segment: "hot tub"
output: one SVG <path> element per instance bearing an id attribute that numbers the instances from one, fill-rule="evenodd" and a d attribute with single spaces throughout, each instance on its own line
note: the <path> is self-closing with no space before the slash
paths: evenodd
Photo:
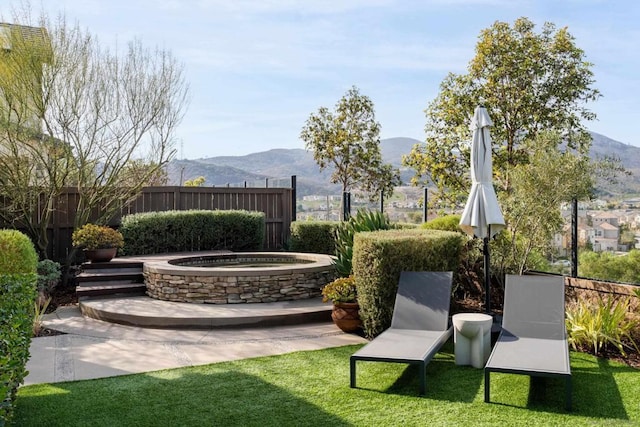
<path id="1" fill-rule="evenodd" d="M 144 262 L 143 270 L 148 296 L 162 300 L 180 302 L 225 304 L 287 301 L 320 297 L 322 287 L 337 277 L 331 256 L 320 254 L 277 252 L 248 252 L 188 257 L 183 256 L 163 261 Z"/>

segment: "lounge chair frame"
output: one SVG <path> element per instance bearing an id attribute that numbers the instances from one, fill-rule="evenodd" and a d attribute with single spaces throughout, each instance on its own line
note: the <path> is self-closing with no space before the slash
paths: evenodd
<path id="1" fill-rule="evenodd" d="M 453 329 L 448 318 L 451 294 L 452 272 L 402 272 L 396 296 L 391 326 L 377 337 L 350 357 L 350 388 L 356 388 L 356 361 L 365 361 L 401 363 L 418 365 L 420 380 L 420 395 L 426 394 L 426 366 L 447 340 L 451 337 Z"/>
<path id="2" fill-rule="evenodd" d="M 527 375 L 531 377 L 559 377 L 565 379 L 565 406 L 567 411 L 571 411 L 572 403 L 572 388 L 570 362 L 565 322 L 564 278 L 556 276 L 526 276 L 506 275 L 504 314 L 501 332 L 484 369 L 485 380 L 484 401 L 490 403 L 490 374 L 494 372 Z"/>

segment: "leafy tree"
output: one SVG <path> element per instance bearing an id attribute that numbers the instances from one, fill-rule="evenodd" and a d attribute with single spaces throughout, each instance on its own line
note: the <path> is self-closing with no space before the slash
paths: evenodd
<path id="1" fill-rule="evenodd" d="M 380 149 L 380 124 L 376 122 L 373 103 L 367 96 L 361 95 L 357 87 L 352 87 L 336 105 L 334 112 L 322 107 L 308 118 L 301 132 L 300 136 L 309 150 L 313 150 L 314 158 L 321 170 L 334 167 L 330 182 L 341 184 L 343 193 L 356 187 L 376 197 L 381 190 L 388 196 L 393 192 L 393 187 L 400 184 L 399 171 L 388 164 L 383 164 Z"/>
<path id="2" fill-rule="evenodd" d="M 608 252 L 599 252 L 585 251 L 580 253 L 579 258 L 579 276 L 602 280 L 617 281 L 629 283 L 640 283 L 640 250 L 634 249 L 623 255 L 618 255 Z"/>
<path id="3" fill-rule="evenodd" d="M 497 244 L 499 249 L 493 256 L 501 271 L 513 266 L 513 271 L 521 274 L 530 266 L 532 251 L 536 250 L 543 254 L 551 253 L 551 243 L 555 234 L 561 231 L 564 224 L 560 209 L 561 203 L 575 199 L 584 199 L 590 196 L 597 171 L 586 154 L 580 154 L 574 150 L 561 151 L 557 149 L 562 136 L 553 132 L 542 132 L 536 137 L 528 162 L 514 166 L 511 171 L 512 191 L 502 195 L 502 206 L 505 219 L 509 226 L 507 231 L 503 235 L 502 245 Z"/>
<path id="4" fill-rule="evenodd" d="M 206 180 L 203 176 L 199 176 L 199 177 L 189 180 L 188 180 L 184 182 L 184 186 L 189 187 L 198 187 L 202 186 L 205 182 Z"/>
<path id="5" fill-rule="evenodd" d="M 440 93 L 426 110 L 426 143 L 415 146 L 403 162 L 416 170 L 415 184 L 422 177 L 427 177 L 437 186 L 438 192 L 435 196 L 456 204 L 462 201 L 470 186 L 469 177 L 470 138 L 469 123 L 476 105 L 483 103 L 494 123 L 491 131 L 494 142 L 493 164 L 495 185 L 498 192 L 511 189 L 511 170 L 517 165 L 526 163 L 534 148 L 536 138 L 542 130 L 556 130 L 565 134 L 569 147 L 577 149 L 579 153 L 586 153 L 590 145 L 590 138 L 581 120 L 592 120 L 596 116 L 583 105 L 599 97 L 599 92 L 591 87 L 594 81 L 590 63 L 585 61 L 584 52 L 575 45 L 574 39 L 566 28 L 558 29 L 551 23 L 545 23 L 540 33 L 535 32 L 534 24 L 526 18 L 520 18 L 512 25 L 499 21 L 481 33 L 476 48 L 476 55 L 468 65 L 468 75 L 449 74 L 440 85 Z"/>
<path id="6" fill-rule="evenodd" d="M 168 179 L 168 174 L 166 168 L 158 168 L 156 164 L 150 163 L 140 159 L 132 160 L 127 166 L 126 174 L 123 174 L 123 178 L 122 185 L 131 186 L 141 182 L 146 186 L 163 186 L 167 185 Z"/>
<path id="7" fill-rule="evenodd" d="M 147 49 L 138 41 L 130 42 L 124 52 L 111 52 L 101 46 L 96 38 L 76 25 L 71 27 L 62 16 L 53 22 L 45 15 L 41 15 L 37 27 L 11 25 L 6 39 L 11 48 L 3 52 L 0 74 L 0 195 L 6 202 L 0 214 L 5 221 L 25 227 L 37 245 L 41 255 L 45 255 L 47 244 L 46 229 L 57 209 L 56 200 L 66 186 L 75 188 L 77 197 L 68 208 L 75 213 L 73 226 L 77 228 L 88 222 L 107 223 L 122 206 L 136 198 L 142 187 L 162 178 L 162 170 L 174 154 L 174 133 L 183 116 L 188 90 L 181 67 L 168 51 Z M 28 12 L 15 12 L 13 22 L 29 24 L 33 20 Z"/>

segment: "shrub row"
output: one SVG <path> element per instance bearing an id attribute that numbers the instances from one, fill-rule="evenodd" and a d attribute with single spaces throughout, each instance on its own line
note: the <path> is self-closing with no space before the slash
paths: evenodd
<path id="1" fill-rule="evenodd" d="M 353 273 L 355 277 L 361 316 L 365 333 L 369 337 L 374 337 L 390 326 L 400 273 L 406 271 L 458 271 L 461 253 L 465 237 L 460 233 L 435 230 L 413 230 L 408 229 L 356 233 L 354 238 L 353 259 Z"/>
<path id="2" fill-rule="evenodd" d="M 187 211 L 172 211 L 143 213 L 124 216 L 119 230 L 123 235 L 125 243 L 122 253 L 126 255 L 138 255 L 173 252 L 209 250 L 227 250 L 240 251 L 259 250 L 263 248 L 265 229 L 265 214 L 261 212 L 253 212 L 237 210 L 214 211 L 196 210 Z"/>
<path id="3" fill-rule="evenodd" d="M 294 252 L 315 253 L 334 255 L 336 244 L 335 234 L 340 222 L 336 221 L 293 221 L 290 227 L 290 250 Z"/>
<path id="4" fill-rule="evenodd" d="M 289 249 L 294 252 L 315 253 L 334 255 L 336 251 L 336 231 L 342 222 L 339 221 L 293 221 L 290 227 L 290 235 Z M 396 229 L 415 229 L 420 227 L 420 224 L 400 223 L 391 223 L 390 227 Z"/>
<path id="5" fill-rule="evenodd" d="M 12 415 L 17 389 L 22 382 L 27 373 L 25 368 L 29 355 L 29 350 L 32 334 L 37 275 L 36 271 L 38 259 L 35 249 L 27 236 L 15 230 L 0 230 L 0 425 L 8 424 Z"/>

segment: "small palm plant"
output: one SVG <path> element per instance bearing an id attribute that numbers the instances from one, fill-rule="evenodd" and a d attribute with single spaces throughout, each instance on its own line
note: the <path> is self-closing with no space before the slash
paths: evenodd
<path id="1" fill-rule="evenodd" d="M 336 258 L 334 261 L 338 274 L 343 277 L 348 277 L 352 272 L 352 262 L 354 237 L 357 232 L 381 230 L 385 230 L 391 227 L 389 219 L 384 213 L 376 211 L 358 210 L 355 216 L 353 216 L 347 221 L 342 222 L 336 229 Z"/>

